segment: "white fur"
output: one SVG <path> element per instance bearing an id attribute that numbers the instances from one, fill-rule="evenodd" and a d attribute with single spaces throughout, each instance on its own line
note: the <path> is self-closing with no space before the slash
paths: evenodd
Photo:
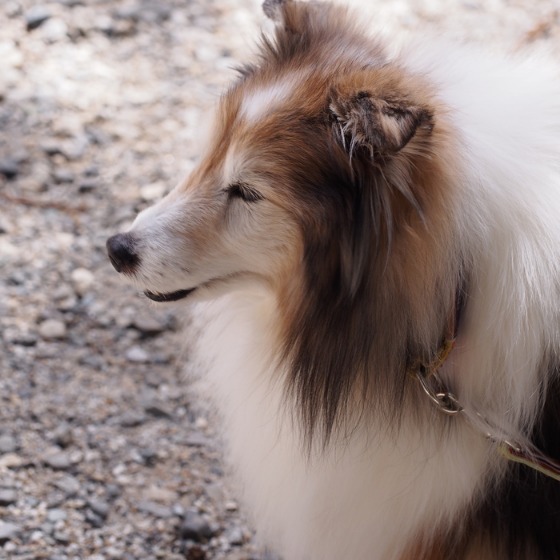
<path id="1" fill-rule="evenodd" d="M 536 54 L 515 59 L 496 57 L 473 47 L 453 47 L 434 42 L 414 45 L 403 57 L 414 71 L 427 73 L 436 85 L 443 100 L 450 108 L 456 128 L 460 131 L 465 173 L 460 226 L 465 243 L 473 249 L 474 276 L 469 287 L 469 313 L 461 331 L 453 376 L 465 405 L 483 412 L 507 434 L 520 438 L 518 426 L 530 423 L 538 407 L 543 377 L 539 378 L 542 358 L 548 348 L 558 352 L 560 337 L 560 306 L 554 303 L 558 301 L 560 269 L 560 77 L 558 68 L 547 57 Z"/>
<path id="2" fill-rule="evenodd" d="M 454 381 L 460 401 L 486 416 L 503 432 L 522 438 L 521 426 L 530 423 L 536 412 L 545 382 L 539 369 L 544 351 L 559 348 L 560 210 L 559 136 L 560 128 L 560 87 L 546 60 L 510 61 L 465 47 L 414 45 L 406 64 L 415 71 L 422 72 L 434 81 L 462 136 L 460 141 L 465 175 L 456 179 L 462 187 L 462 199 L 457 201 L 464 244 L 473 248 L 474 277 L 469 287 L 468 313 L 461 328 L 458 345 L 443 374 Z M 398 436 L 383 429 L 360 429 L 321 456 L 316 454 L 309 461 L 299 446 L 299 437 L 282 403 L 282 366 L 274 366 L 276 307 L 271 296 L 253 285 L 198 309 L 204 324 L 200 355 L 213 356 L 210 372 L 212 391 L 222 413 L 230 459 L 236 467 L 244 495 L 262 537 L 278 546 L 288 560 L 313 559 L 391 560 L 403 553 L 402 547 L 419 532 L 451 524 L 478 494 L 487 474 L 501 466 L 485 438 L 460 418 L 451 437 L 419 429 L 407 415 Z"/>
<path id="3" fill-rule="evenodd" d="M 239 113 L 250 123 L 253 123 L 275 110 L 288 99 L 296 85 L 300 80 L 299 76 L 295 75 L 293 76 L 284 78 L 281 82 L 277 82 L 254 91 L 244 99 Z"/>
<path id="4" fill-rule="evenodd" d="M 198 303 L 196 315 L 200 325 L 199 357 L 209 371 L 210 391 L 222 415 L 229 458 L 236 467 L 241 490 L 262 538 L 276 544 L 287 560 L 397 560 L 411 540 L 434 527 L 450 527 L 482 489 L 489 473 L 498 473 L 503 465 L 481 433 L 459 417 L 445 438 L 405 414 L 401 429 L 393 432 L 382 426 L 362 426 L 327 449 L 308 458 L 301 448 L 299 433 L 282 398 L 285 367 L 278 363 L 277 303 L 261 282 L 241 281 L 210 303 Z M 462 171 L 456 178 L 460 193 L 453 210 L 463 246 L 469 248 L 472 261 L 467 308 L 456 348 L 442 373 L 454 385 L 460 402 L 494 422 L 497 432 L 523 439 L 534 418 L 547 383 L 541 371 L 543 357 L 548 352 L 557 355 L 560 341 L 560 83 L 545 57 L 510 61 L 472 48 L 434 42 L 415 44 L 404 52 L 401 64 L 431 80 L 458 131 Z M 137 219 L 133 230 L 144 239 L 156 234 L 160 243 L 143 260 L 142 280 L 161 291 L 181 289 L 205 280 L 179 271 L 163 281 L 155 272 L 174 249 L 163 242 L 172 238 L 170 222 L 196 216 L 197 203 L 188 204 L 173 197 Z M 284 250 L 279 240 L 291 228 L 256 216 L 248 208 L 238 206 L 241 223 L 260 228 L 262 245 L 246 247 L 243 226 L 227 233 L 215 256 L 222 250 L 235 257 L 209 275 L 273 266 L 274 251 Z M 272 106 L 282 102 L 295 85 L 281 82 L 253 93 L 243 104 L 243 115 L 250 120 L 259 119 Z M 197 266 L 213 260 L 192 250 L 187 255 Z M 229 176 L 236 171 L 235 154 L 230 156 L 225 174 Z M 163 247 L 163 258 L 153 256 Z"/>
<path id="5" fill-rule="evenodd" d="M 324 455 L 315 454 L 308 461 L 300 446 L 299 432 L 293 427 L 282 402 L 281 372 L 273 364 L 275 302 L 255 285 L 200 308 L 201 355 L 213 356 L 210 372 L 211 392 L 223 416 L 229 458 L 237 470 L 243 495 L 250 508 L 261 538 L 276 545 L 287 559 L 376 559 L 397 558 L 406 544 L 406 538 L 420 529 L 419 520 L 446 525 L 456 512 L 457 507 L 468 503 L 484 472 L 488 458 L 484 443 L 469 429 L 461 428 L 454 439 L 444 443 L 438 434 L 420 432 L 409 419 L 396 440 L 393 433 L 359 430 L 350 438 L 329 449 Z M 468 456 L 461 452 L 466 448 L 470 450 Z"/>

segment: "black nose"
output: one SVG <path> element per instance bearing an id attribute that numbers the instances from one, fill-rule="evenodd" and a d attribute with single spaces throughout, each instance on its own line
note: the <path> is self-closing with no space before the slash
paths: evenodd
<path id="1" fill-rule="evenodd" d="M 135 244 L 134 239 L 130 233 L 119 233 L 109 238 L 106 243 L 107 250 L 110 261 L 117 272 L 132 273 L 140 261 L 139 257 L 135 251 Z"/>

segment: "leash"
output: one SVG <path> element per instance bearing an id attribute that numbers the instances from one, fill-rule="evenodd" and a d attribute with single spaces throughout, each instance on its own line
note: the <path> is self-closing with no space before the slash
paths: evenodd
<path id="1" fill-rule="evenodd" d="M 461 404 L 453 393 L 446 388 L 438 372 L 449 356 L 454 347 L 458 322 L 455 318 L 453 329 L 453 338 L 446 338 L 442 344 L 433 360 L 427 364 L 418 360 L 408 368 L 408 373 L 419 382 L 420 386 L 433 404 L 443 413 L 449 416 L 463 415 L 469 422 L 489 440 L 496 444 L 498 453 L 506 460 L 524 465 L 560 482 L 560 463 L 554 460 L 537 450 L 495 435 L 498 431 L 490 422 L 477 412 L 467 411 Z M 478 419 L 476 423 L 472 421 L 473 414 Z"/>

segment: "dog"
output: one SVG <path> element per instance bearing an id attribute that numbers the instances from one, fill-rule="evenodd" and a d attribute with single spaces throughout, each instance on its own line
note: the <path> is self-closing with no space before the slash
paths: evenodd
<path id="1" fill-rule="evenodd" d="M 238 78 L 219 101 L 212 137 L 195 171 L 162 200 L 139 214 L 129 231 L 112 236 L 106 244 L 113 266 L 155 302 L 189 301 L 199 325 L 198 353 L 207 370 L 209 393 L 221 414 L 227 453 L 260 538 L 288 560 L 443 560 L 560 559 L 560 397 L 560 80 L 557 66 L 541 55 L 497 56 L 472 46 L 451 44 L 441 39 L 414 40 L 394 55 L 346 8 L 317 2 L 267 0 L 262 7 L 275 24 L 273 35 L 263 36 L 256 60 L 240 69 Z"/>

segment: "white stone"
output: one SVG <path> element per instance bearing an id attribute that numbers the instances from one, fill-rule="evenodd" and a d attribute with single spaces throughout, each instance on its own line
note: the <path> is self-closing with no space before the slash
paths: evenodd
<path id="1" fill-rule="evenodd" d="M 139 363 L 144 363 L 148 361 L 149 357 L 146 351 L 141 348 L 142 347 L 136 346 L 132 346 L 126 353 L 126 357 L 128 361 Z"/>
<path id="2" fill-rule="evenodd" d="M 39 333 L 41 337 L 48 340 L 55 339 L 60 339 L 65 337 L 67 332 L 65 324 L 61 321 L 54 319 L 48 319 L 39 324 Z"/>
<path id="3" fill-rule="evenodd" d="M 78 268 L 72 271 L 71 277 L 72 283 L 75 291 L 77 295 L 82 296 L 88 292 L 92 286 L 95 280 L 95 278 L 92 272 L 84 268 Z"/>

